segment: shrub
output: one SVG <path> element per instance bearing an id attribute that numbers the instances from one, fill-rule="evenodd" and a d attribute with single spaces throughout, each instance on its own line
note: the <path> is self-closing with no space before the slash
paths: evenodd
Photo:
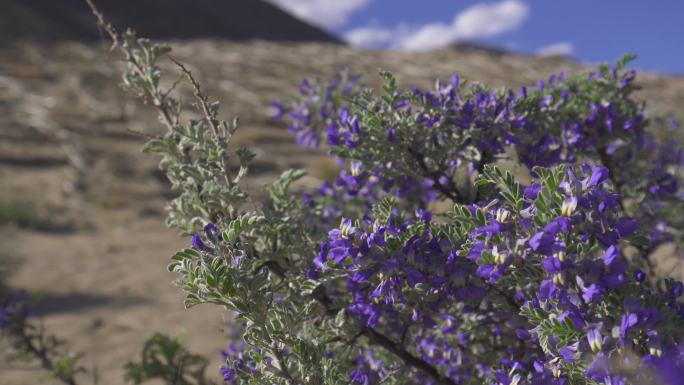
<path id="1" fill-rule="evenodd" d="M 556 76 L 530 90 L 493 92 L 479 84 L 468 85 L 456 77 L 432 91 L 399 91 L 391 74 L 381 71 L 384 83 L 381 96 L 358 85 L 356 77 L 341 73 L 331 84 L 303 83 L 300 98 L 281 108 L 301 144 L 315 147 L 322 139 L 344 167 L 334 184 L 324 184 L 318 192 L 298 197 L 287 188 L 305 172 L 290 169 L 268 188 L 269 197 L 255 210 L 243 211 L 247 193 L 239 186 L 253 156 L 248 150 L 226 151 L 237 122 L 223 122 L 217 119 L 218 104 L 207 101 L 189 72 L 179 64 L 195 87 L 202 118 L 184 123 L 179 120 L 180 104 L 159 89 L 159 74 L 154 62 L 169 49 L 128 34 L 123 36 L 123 46 L 130 64 L 123 83 L 158 107 L 169 131 L 146 145 L 146 150 L 163 156 L 161 166 L 180 195 L 170 204 L 169 225 L 192 235 L 190 248 L 176 253 L 169 268 L 180 275 L 178 286 L 187 293 L 186 307 L 210 302 L 236 312 L 241 342 L 228 352 L 222 372 L 227 383 L 271 384 L 404 383 L 429 384 L 484 383 L 642 383 L 672 380 L 666 376 L 681 370 L 682 308 L 678 301 L 683 284 L 651 275 L 648 254 L 660 242 L 678 239 L 681 226 L 665 213 L 680 209 L 681 152 L 659 147 L 648 133 L 642 104 L 632 99 L 635 72 L 623 70 L 628 58 L 585 77 Z M 532 183 L 523 184 L 495 164 L 502 158 L 529 170 Z M 454 208 L 441 212 L 428 211 L 435 201 L 450 201 Z M 230 168 L 230 156 L 238 158 L 239 169 Z"/>

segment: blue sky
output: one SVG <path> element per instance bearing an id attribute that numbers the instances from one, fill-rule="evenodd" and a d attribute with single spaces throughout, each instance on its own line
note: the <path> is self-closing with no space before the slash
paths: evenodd
<path id="1" fill-rule="evenodd" d="M 565 54 L 587 63 L 613 61 L 623 54 L 633 52 L 640 55 L 634 66 L 651 71 L 684 74 L 684 0 L 489 0 L 485 1 L 463 0 L 270 0 L 296 15 L 332 32 L 353 44 L 370 48 L 395 49 L 413 51 L 436 49 L 457 41 L 475 41 L 519 52 L 544 55 Z"/>

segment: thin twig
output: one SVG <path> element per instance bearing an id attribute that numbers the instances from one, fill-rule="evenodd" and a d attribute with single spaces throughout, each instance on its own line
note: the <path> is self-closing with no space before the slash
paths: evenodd
<path id="1" fill-rule="evenodd" d="M 159 137 L 157 136 L 152 135 L 128 128 L 126 128 L 126 131 L 131 134 L 136 136 L 152 140 L 153 139 L 159 139 Z"/>
<path id="2" fill-rule="evenodd" d="M 112 41 L 112 45 L 110 48 L 110 52 L 118 48 L 124 55 L 125 59 L 140 76 L 144 76 L 145 72 L 141 63 L 132 55 L 127 50 L 122 48 L 120 37 L 118 33 L 111 23 L 107 22 L 103 14 L 95 5 L 92 0 L 85 0 L 94 15 L 98 21 L 98 26 L 108 34 Z M 167 94 L 163 93 L 162 92 L 160 100 L 155 100 L 153 104 L 159 112 L 162 120 L 169 130 L 174 128 L 175 124 L 168 109 L 168 105 L 165 103 Z"/>
<path id="3" fill-rule="evenodd" d="M 191 83 L 194 91 L 194 95 L 198 102 L 203 112 L 208 125 L 209 125 L 216 137 L 220 138 L 218 128 L 214 114 L 211 113 L 207 97 L 203 95 L 199 82 L 195 79 L 191 72 L 186 66 L 169 55 L 167 55 L 171 61 L 173 61 Z"/>
<path id="4" fill-rule="evenodd" d="M 95 5 L 92 0 L 85 0 L 94 15 L 97 19 L 99 27 L 108 34 L 112 42 L 110 49 L 112 51 L 119 47 L 119 36 L 114 27 L 110 23 L 105 20 L 104 15 Z"/>
<path id="5" fill-rule="evenodd" d="M 191 83 L 194 91 L 194 95 L 204 115 L 205 120 L 211 129 L 216 140 L 220 143 L 224 140 L 220 133 L 217 124 L 215 113 L 212 112 L 208 102 L 208 97 L 203 94 L 201 90 L 201 86 L 197 80 L 194 77 L 191 72 L 186 66 L 169 55 L 167 55 L 169 59 L 175 63 L 176 65 Z M 224 156 L 224 162 L 226 169 L 223 176 L 228 188 L 233 188 L 233 183 L 227 173 L 227 162 Z"/>

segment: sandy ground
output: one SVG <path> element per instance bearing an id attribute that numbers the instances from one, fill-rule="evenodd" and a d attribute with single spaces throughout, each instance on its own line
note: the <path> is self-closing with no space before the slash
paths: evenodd
<path id="1" fill-rule="evenodd" d="M 50 332 L 70 341 L 74 350 L 88 353 L 82 364 L 89 370 L 96 370 L 101 384 L 121 384 L 124 363 L 137 359 L 143 341 L 158 330 L 173 335 L 184 333 L 190 349 L 213 358 L 209 373 L 217 379 L 218 352 L 223 345 L 226 313 L 217 307 L 201 306 L 185 311 L 182 305 L 182 295 L 172 284 L 174 277 L 165 269 L 169 256 L 188 243 L 164 226 L 164 205 L 169 196 L 168 186 L 156 169 L 156 159 L 139 152 L 144 139 L 127 133 L 127 129 L 151 133 L 160 132 L 152 111 L 131 99 L 116 87 L 121 67 L 100 48 L 69 44 L 52 47 L 25 47 L 0 52 L 0 199 L 30 201 L 57 226 L 47 232 L 8 227 L 0 229 L 0 250 L 19 261 L 9 284 L 45 297 L 35 311 Z M 335 168 L 322 160 L 320 153 L 296 148 L 286 130 L 268 121 L 268 103 L 295 88 L 299 78 L 307 74 L 327 75 L 338 65 L 347 64 L 374 83 L 378 66 L 394 70 L 403 84 L 429 87 L 437 76 L 446 80 L 453 71 L 466 78 L 482 80 L 494 86 L 520 86 L 560 70 L 579 71 L 580 65 L 563 59 L 504 56 L 492 52 L 447 50 L 415 55 L 385 52 L 367 52 L 345 47 L 317 45 L 238 44 L 202 41 L 177 44 L 176 57 L 189 64 L 211 95 L 225 102 L 225 116 L 240 112 L 243 123 L 234 145 L 249 145 L 257 155 L 253 175 L 245 182 L 257 201 L 260 189 L 287 167 L 308 167 L 312 174 L 301 186 L 315 186 Z M 654 110 L 669 110 L 684 102 L 684 78 L 644 75 L 642 96 L 651 101 Z M 0 363 L 0 385 L 37 384 L 40 374 L 24 365 Z M 81 180 L 85 188 L 82 192 L 68 191 L 76 177 L 66 154 L 75 149 L 88 166 Z M 71 138 L 66 148 L 54 135 L 61 132 Z M 91 376 L 81 376 L 82 383 L 91 384 Z"/>

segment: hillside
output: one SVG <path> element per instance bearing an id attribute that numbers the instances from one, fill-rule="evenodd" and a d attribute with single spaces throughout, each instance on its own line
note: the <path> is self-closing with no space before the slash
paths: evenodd
<path id="1" fill-rule="evenodd" d="M 113 25 L 119 28 L 135 26 L 140 35 L 156 39 L 192 39 L 205 38 L 235 40 L 247 40 L 337 42 L 335 38 L 322 30 L 297 19 L 273 5 L 262 0 L 99 0 L 95 3 L 103 10 Z M 0 44 L 9 44 L 25 40 L 47 42 L 68 40 L 85 41 L 95 41 L 100 39 L 100 35 L 90 11 L 83 0 L 0 0 Z"/>

